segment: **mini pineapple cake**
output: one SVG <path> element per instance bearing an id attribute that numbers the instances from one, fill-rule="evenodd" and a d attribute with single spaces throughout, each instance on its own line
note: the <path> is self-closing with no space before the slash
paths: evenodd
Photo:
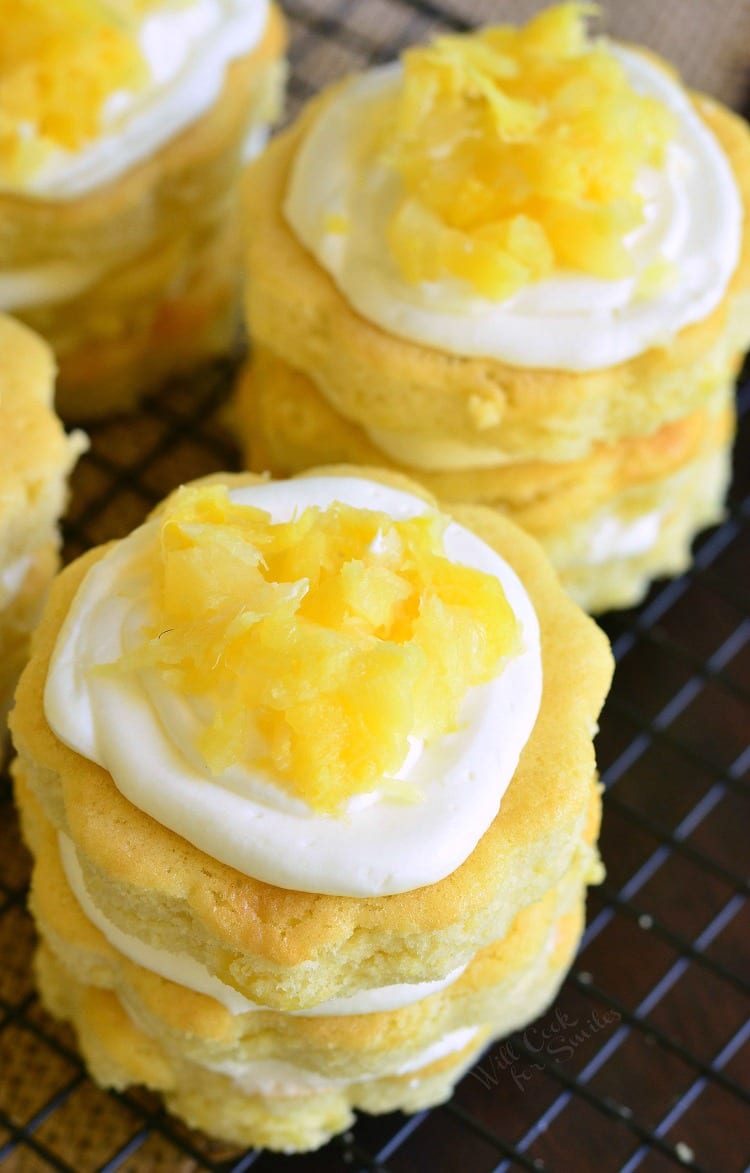
<path id="1" fill-rule="evenodd" d="M 35 858 L 32 906 L 41 937 L 36 976 L 48 1010 L 72 1022 L 93 1077 L 107 1087 L 146 1083 L 191 1124 L 230 1140 L 288 1151 L 314 1148 L 351 1123 L 353 1111 L 413 1110 L 441 1101 L 488 1042 L 539 1015 L 555 995 L 581 935 L 586 885 L 598 880 L 599 797 L 592 740 L 612 669 L 606 638 L 565 594 L 537 544 L 496 511 L 469 505 L 443 512 L 426 490 L 396 473 L 333 465 L 285 482 L 227 473 L 180 489 L 131 537 L 89 553 L 58 577 L 13 712 L 16 793 L 25 837 Z"/>
<path id="2" fill-rule="evenodd" d="M 229 349 L 236 339 L 239 267 L 238 230 L 238 183 L 245 161 L 263 145 L 265 130 L 280 108 L 283 85 L 284 24 L 276 7 L 263 0 L 0 0 L 0 214 L 4 223 L 0 251 L 0 306 L 32 326 L 52 345 L 59 367 L 57 407 L 65 417 L 87 417 L 132 407 L 137 398 L 171 372 Z"/>
<path id="3" fill-rule="evenodd" d="M 81 432 L 67 438 L 52 408 L 54 384 L 54 361 L 47 345 L 27 328 L 0 314 L 0 759 L 3 755 L 8 708 L 23 665 L 27 659 L 30 632 L 38 619 L 50 582 L 58 566 L 59 533 L 56 526 L 65 504 L 68 474 L 86 443 Z"/>
<path id="4" fill-rule="evenodd" d="M 734 428 L 733 387 L 741 356 L 750 339 L 750 239 L 742 224 L 750 203 L 750 135 L 745 123 L 711 100 L 685 91 L 667 64 L 644 52 L 589 35 L 585 19 L 592 5 L 566 4 L 542 12 L 520 29 L 500 25 L 405 51 L 400 62 L 353 77 L 320 96 L 252 167 L 243 213 L 248 227 L 246 317 L 255 349 L 239 387 L 237 420 L 251 469 L 283 475 L 332 459 L 377 464 L 413 474 L 444 500 L 486 504 L 506 513 L 541 540 L 575 600 L 591 611 L 638 602 L 653 577 L 685 568 L 696 532 L 721 518 Z"/>

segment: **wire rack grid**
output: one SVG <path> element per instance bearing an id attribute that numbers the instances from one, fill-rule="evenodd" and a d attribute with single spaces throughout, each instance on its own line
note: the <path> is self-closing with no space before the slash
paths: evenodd
<path id="1" fill-rule="evenodd" d="M 740 428 L 726 523 L 699 539 L 693 568 L 681 579 L 656 585 L 641 608 L 605 620 L 619 666 L 597 743 L 606 795 L 602 842 L 608 879 L 590 895 L 588 925 L 578 959 L 553 1009 L 530 1029 L 490 1049 L 447 1105 L 413 1116 L 361 1117 L 355 1129 L 316 1154 L 292 1159 L 231 1149 L 188 1130 L 142 1089 L 116 1095 L 101 1092 L 86 1078 L 69 1031 L 51 1021 L 38 1006 L 29 973 L 34 931 L 24 905 L 29 863 L 19 841 L 7 777 L 0 781 L 0 1165 L 8 1173 L 194 1173 L 277 1173 L 286 1168 L 328 1173 L 502 1173 L 507 1169 L 663 1173 L 681 1167 L 705 1173 L 740 1173 L 750 1162 L 750 919 L 746 897 L 750 705 L 750 380 L 746 374 L 738 395 Z M 161 497 L 181 481 L 238 463 L 238 456 L 221 423 L 234 369 L 220 363 L 197 378 L 173 383 L 133 418 L 97 424 L 91 431 L 92 447 L 76 471 L 66 533 L 66 558 L 130 530 Z M 362 0 L 352 3 L 292 0 L 286 5 L 292 28 L 292 108 L 333 76 L 383 58 L 438 25 L 462 28 L 471 12 L 486 18 L 492 5 Z"/>

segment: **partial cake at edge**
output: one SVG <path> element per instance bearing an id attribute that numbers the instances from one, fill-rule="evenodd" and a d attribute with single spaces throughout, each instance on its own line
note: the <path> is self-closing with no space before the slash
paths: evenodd
<path id="1" fill-rule="evenodd" d="M 150 0 L 147 5 L 122 4 L 115 16 L 100 5 L 95 13 L 65 5 L 56 43 L 44 39 L 44 16 L 33 7 L 7 14 L 6 26 L 24 48 L 24 66 L 5 64 L 2 80 L 11 115 L 0 153 L 0 210 L 5 224 L 0 256 L 0 307 L 16 314 L 51 343 L 59 366 L 57 406 L 64 419 L 84 419 L 129 409 L 171 375 L 234 349 L 239 339 L 240 251 L 238 212 L 239 181 L 246 162 L 261 147 L 283 101 L 286 30 L 280 10 L 267 0 Z M 28 87 L 26 78 L 36 68 L 49 79 L 47 86 Z"/>
<path id="2" fill-rule="evenodd" d="M 0 314 L 0 735 L 4 755 L 7 715 L 17 680 L 28 657 L 30 634 L 38 620 L 46 594 L 59 563 L 58 552 L 60 540 L 58 522 L 66 503 L 68 476 L 76 460 L 85 447 L 85 437 L 79 432 L 67 437 L 53 409 L 55 367 L 51 352 L 44 342 L 24 326 Z"/>

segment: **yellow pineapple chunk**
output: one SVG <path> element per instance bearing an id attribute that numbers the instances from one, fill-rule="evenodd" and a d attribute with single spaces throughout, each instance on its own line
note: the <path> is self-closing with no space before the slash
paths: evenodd
<path id="1" fill-rule="evenodd" d="M 20 181 L 38 169 L 55 149 L 75 151 L 96 137 L 101 128 L 102 113 L 108 98 L 117 91 L 138 89 L 147 79 L 147 70 L 135 33 L 139 14 L 153 5 L 153 0 L 55 0 L 0 0 L 0 160 L 4 173 Z"/>
<path id="2" fill-rule="evenodd" d="M 324 228 L 326 232 L 335 235 L 345 235 L 349 230 L 349 222 L 347 217 L 341 213 L 333 213 L 326 214 Z"/>
<path id="3" fill-rule="evenodd" d="M 372 138 L 382 160 L 399 174 L 401 190 L 387 228 L 388 245 L 404 279 L 412 284 L 455 277 L 496 302 L 558 270 L 572 270 L 610 279 L 631 274 L 633 265 L 623 241 L 629 231 L 643 222 L 643 201 L 635 182 L 645 166 L 660 166 L 674 129 L 672 114 L 658 102 L 633 90 L 622 65 L 603 45 L 589 38 L 585 18 L 599 9 L 592 3 L 565 3 L 543 11 L 522 27 L 494 26 L 469 35 L 440 36 L 428 45 L 403 53 L 403 79 L 396 98 L 382 109 L 382 133 Z"/>
<path id="4" fill-rule="evenodd" d="M 215 776 L 237 763 L 262 768 L 274 783 L 321 813 L 337 813 L 353 795 L 378 788 L 394 800 L 413 800 L 414 788 L 393 778 L 407 757 L 410 736 L 430 741 L 456 729 L 467 688 L 492 680 L 517 643 L 517 624 L 497 578 L 448 560 L 442 543 L 446 521 L 437 512 L 398 522 L 383 513 L 336 504 L 327 509 L 308 508 L 289 522 L 274 523 L 264 511 L 233 503 L 224 488 L 181 489 L 162 519 L 152 578 L 153 625 L 146 632 L 146 642 L 107 670 L 154 671 L 181 694 L 203 700 L 211 717 L 202 728 L 196 747 Z"/>

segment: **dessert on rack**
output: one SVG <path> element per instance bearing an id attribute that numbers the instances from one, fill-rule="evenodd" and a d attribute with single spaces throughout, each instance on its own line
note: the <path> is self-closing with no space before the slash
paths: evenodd
<path id="1" fill-rule="evenodd" d="M 44 342 L 25 327 L 0 314 L 0 758 L 4 757 L 7 713 L 20 672 L 28 655 L 29 637 L 41 611 L 48 587 L 58 567 L 59 521 L 67 496 L 67 478 L 77 458 L 85 447 L 85 437 L 79 432 L 67 437 L 52 407 L 55 369 L 51 352 Z"/>
<path id="2" fill-rule="evenodd" d="M 238 236 L 238 185 L 246 160 L 261 147 L 270 121 L 278 114 L 283 86 L 284 23 L 277 7 L 263 0 L 0 0 L 0 217 L 0 307 L 24 320 L 50 342 L 59 365 L 57 404 L 62 416 L 82 418 L 128 409 L 168 374 L 230 349 L 236 339 L 239 269 Z"/>
<path id="3" fill-rule="evenodd" d="M 422 487 L 395 473 L 339 465 L 281 482 L 244 474 L 214 476 L 179 489 L 131 536 L 87 553 L 59 576 L 37 634 L 12 717 L 16 790 L 24 833 L 35 859 L 31 903 L 41 938 L 36 970 L 42 999 L 51 1012 L 72 1022 L 92 1076 L 106 1087 L 145 1083 L 190 1124 L 230 1140 L 292 1152 L 316 1147 L 350 1124 L 354 1111 L 411 1111 L 442 1101 L 486 1044 L 541 1014 L 555 995 L 581 935 L 586 885 L 598 880 L 599 793 L 592 740 L 612 669 L 606 638 L 566 595 L 538 545 L 498 512 L 477 506 L 442 507 Z"/>
<path id="4" fill-rule="evenodd" d="M 322 462 L 342 460 L 384 465 L 416 477 L 443 500 L 488 505 L 509 516 L 541 540 L 572 596 L 590 611 L 634 604 L 655 577 L 684 569 L 695 533 L 722 517 L 734 430 L 733 384 L 750 335 L 750 243 L 745 221 L 750 204 L 750 135 L 744 122 L 712 99 L 686 91 L 671 67 L 647 51 L 592 35 L 586 26 L 590 5 L 566 4 L 542 11 L 521 29 L 500 25 L 464 35 L 444 35 L 403 53 L 400 61 L 353 76 L 323 92 L 253 165 L 246 191 L 247 263 L 246 317 L 254 349 L 240 384 L 236 417 L 251 469 L 282 475 Z"/>

